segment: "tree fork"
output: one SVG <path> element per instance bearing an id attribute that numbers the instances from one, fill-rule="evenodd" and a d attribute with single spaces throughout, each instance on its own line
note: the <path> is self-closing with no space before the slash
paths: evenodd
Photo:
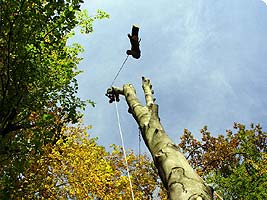
<path id="1" fill-rule="evenodd" d="M 188 162 L 179 149 L 172 141 L 166 133 L 161 125 L 158 113 L 158 107 L 153 96 L 152 86 L 149 79 L 142 77 L 142 86 L 145 96 L 146 106 L 142 105 L 136 96 L 136 91 L 132 84 L 125 84 L 122 89 L 117 87 L 112 87 L 108 89 L 106 94 L 109 98 L 111 103 L 114 101 L 119 101 L 119 94 L 124 96 L 129 107 L 129 111 L 136 121 L 140 128 L 143 139 L 151 154 L 155 165 L 158 170 L 159 175 L 164 185 L 168 192 L 168 196 L 170 200 L 213 200 L 213 191 L 198 175 L 189 164 Z"/>

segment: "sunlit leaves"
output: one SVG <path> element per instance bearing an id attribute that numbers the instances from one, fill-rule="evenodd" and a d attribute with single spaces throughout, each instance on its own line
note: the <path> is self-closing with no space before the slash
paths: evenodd
<path id="1" fill-rule="evenodd" d="M 20 125 L 24 127 L 28 124 L 27 117 L 32 111 L 41 110 L 48 107 L 47 102 L 51 100 L 57 101 L 56 106 L 61 107 L 65 110 L 65 117 L 67 121 L 75 123 L 80 116 L 78 110 L 84 107 L 87 102 L 75 97 L 78 87 L 75 77 L 81 72 L 76 67 L 81 59 L 77 55 L 84 50 L 78 43 L 67 47 L 67 40 L 73 33 L 74 28 L 79 26 L 86 29 L 85 33 L 91 33 L 94 19 L 101 19 L 109 16 L 102 11 L 97 11 L 96 15 L 90 17 L 86 11 L 80 11 L 80 5 L 83 0 L 67 1 L 57 1 L 25 0 L 21 1 L 13 0 L 9 1 L 3 0 L 1 3 L 0 60 L 0 103 L 1 107 L 0 122 L 0 134 L 5 135 L 12 131 L 17 130 Z M 85 13 L 80 15 L 77 13 Z"/>
<path id="2" fill-rule="evenodd" d="M 263 129 L 258 125 L 251 124 L 250 129 L 246 129 L 244 125 L 235 123 L 234 126 L 235 132 L 228 130 L 226 132 L 226 136 L 222 135 L 215 137 L 211 136 L 206 127 L 201 130 L 202 136 L 201 141 L 196 140 L 190 132 L 186 130 L 181 138 L 180 146 L 185 154 L 188 156 L 189 161 L 199 174 L 205 178 L 208 182 L 212 183 L 216 190 L 227 199 L 265 199 L 267 196 L 266 185 L 267 181 L 266 166 L 267 138 L 267 134 L 261 130 Z"/>
<path id="3" fill-rule="evenodd" d="M 0 104 L 1 111 L 0 116 L 0 199 L 13 199 L 15 194 L 21 197 L 26 194 L 37 197 L 42 194 L 44 198 L 57 192 L 54 186 L 49 190 L 47 182 L 40 182 L 41 178 L 47 177 L 51 183 L 53 177 L 47 176 L 51 169 L 43 166 L 52 165 L 47 157 L 43 157 L 47 152 L 47 148 L 52 148 L 61 137 L 62 140 L 61 130 L 66 124 L 77 123 L 83 115 L 79 110 L 84 109 L 86 102 L 77 97 L 78 86 L 76 77 L 80 72 L 77 67 L 81 59 L 78 54 L 84 50 L 80 44 L 67 45 L 68 38 L 73 34 L 73 29 L 79 26 L 81 21 L 93 23 L 94 17 L 89 17 L 85 19 L 77 19 L 76 13 L 81 12 L 80 7 L 82 0 L 60 0 L 56 1 L 38 0 L 2 0 L 0 4 Z M 34 192 L 30 189 L 38 186 Z M 24 192 L 28 190 L 33 193 Z"/>
<path id="4" fill-rule="evenodd" d="M 87 132 L 88 128 L 80 126 L 73 127 L 62 127 L 62 136 L 54 145 L 50 144 L 42 146 L 43 152 L 41 156 L 29 155 L 27 159 L 31 160 L 26 170 L 19 175 L 19 179 L 16 182 L 16 187 L 9 187 L 11 195 L 16 194 L 16 198 L 20 198 L 30 199 L 34 198 L 69 199 L 131 199 L 131 192 L 121 147 L 112 145 L 113 151 L 109 154 L 104 147 L 98 145 L 96 139 L 90 138 Z M 134 194 L 136 199 L 153 199 L 160 190 L 157 175 L 148 157 L 144 155 L 137 156 L 130 150 L 127 156 L 133 187 Z M 166 198 L 166 194 L 163 194 L 162 199 Z"/>
<path id="5" fill-rule="evenodd" d="M 97 10 L 97 13 L 95 15 L 91 16 L 89 16 L 89 14 L 87 10 L 81 10 L 83 11 L 76 12 L 76 16 L 79 22 L 80 28 L 81 26 L 80 32 L 83 33 L 89 33 L 93 32 L 93 28 L 92 24 L 94 20 L 99 19 L 109 18 L 109 14 L 106 13 L 106 12 L 99 10 Z"/>

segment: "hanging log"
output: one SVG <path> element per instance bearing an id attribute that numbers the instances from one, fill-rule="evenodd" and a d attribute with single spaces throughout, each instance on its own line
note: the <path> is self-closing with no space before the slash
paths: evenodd
<path id="1" fill-rule="evenodd" d="M 131 56 L 137 59 L 139 59 L 141 55 L 140 47 L 138 46 L 140 46 L 140 42 L 138 34 L 139 30 L 139 29 L 140 28 L 135 25 L 133 25 L 132 28 L 132 35 L 128 34 L 128 37 L 130 41 L 131 45 L 131 50 L 128 50 L 126 51 L 127 55 L 133 55 Z"/>
<path id="2" fill-rule="evenodd" d="M 164 185 L 168 192 L 169 200 L 211 200 L 213 194 L 212 190 L 198 175 L 189 164 L 188 162 L 179 149 L 172 141 L 166 133 L 161 124 L 158 112 L 158 107 L 153 96 L 152 86 L 149 79 L 142 77 L 142 85 L 145 96 L 146 104 L 145 106 L 142 105 L 136 96 L 136 92 L 132 84 L 126 84 L 122 86 L 124 88 L 112 87 L 107 90 L 107 96 L 111 97 L 110 102 L 119 101 L 119 94 L 124 96 L 129 107 L 129 111 L 136 121 L 140 128 L 143 139 L 153 158 L 154 163 L 158 170 L 159 175 Z"/>

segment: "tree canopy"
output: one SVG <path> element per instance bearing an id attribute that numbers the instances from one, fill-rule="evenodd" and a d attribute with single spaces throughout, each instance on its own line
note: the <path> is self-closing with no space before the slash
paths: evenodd
<path id="1" fill-rule="evenodd" d="M 243 124 L 234 123 L 234 131 L 230 130 L 226 130 L 226 135 L 219 135 L 215 137 L 211 135 L 206 126 L 201 130 L 202 138 L 198 141 L 189 130 L 185 130 L 181 140 L 180 147 L 187 157 L 190 163 L 201 176 L 206 179 L 223 198 L 233 200 L 242 199 L 246 200 L 251 199 L 266 199 L 267 197 L 267 146 L 267 133 L 262 131 L 261 125 L 252 124 L 248 130 Z"/>
<path id="2" fill-rule="evenodd" d="M 61 128 L 70 123 L 77 123 L 82 115 L 80 111 L 86 106 L 86 101 L 82 100 L 76 96 L 78 88 L 76 77 L 79 72 L 77 66 L 81 59 L 78 54 L 84 49 L 78 44 L 67 45 L 67 41 L 74 33 L 74 27 L 80 27 L 81 32 L 86 33 L 90 33 L 93 31 L 92 26 L 94 20 L 109 17 L 106 13 L 98 10 L 96 14 L 89 17 L 87 12 L 80 9 L 82 0 L 51 1 L 39 0 L 2 0 L 0 6 L 0 106 L 1 110 L 0 115 L 0 150 L 1 158 L 0 162 L 1 184 L 1 189 L 7 199 L 12 188 L 16 188 L 17 182 L 32 162 L 31 157 L 32 153 L 37 158 L 44 153 L 43 146 L 56 143 L 61 137 Z"/>
<path id="3" fill-rule="evenodd" d="M 40 199 L 44 198 L 57 199 L 131 199 L 131 192 L 121 147 L 112 144 L 112 152 L 107 152 L 104 147 L 100 146 L 96 143 L 96 138 L 90 138 L 88 131 L 90 127 L 86 127 L 79 125 L 74 127 L 62 127 L 62 133 L 63 137 L 58 140 L 55 144 L 49 144 L 41 146 L 43 153 L 37 157 L 34 147 L 30 150 L 27 156 L 27 168 L 21 173 L 17 177 L 14 185 L 9 185 L 5 184 L 1 186 L 2 198 L 7 196 L 12 199 Z M 133 151 L 128 151 L 127 156 L 133 187 L 134 194 L 136 199 L 150 199 L 159 195 L 164 199 L 164 193 L 160 192 L 160 185 L 156 171 L 154 169 L 150 159 L 145 155 L 136 156 Z M 13 168 L 3 169 L 7 173 Z M 1 174 L 5 174 L 2 170 Z"/>
<path id="4" fill-rule="evenodd" d="M 80 11 L 82 0 L 65 1 L 23 0 L 2 0 L 1 4 L 0 59 L 0 103 L 1 107 L 0 122 L 0 135 L 4 136 L 12 131 L 24 128 L 32 127 L 28 119 L 32 112 L 40 112 L 44 118 L 50 117 L 48 112 L 57 108 L 61 108 L 60 116 L 65 123 L 72 122 L 76 123 L 80 115 L 77 111 L 85 106 L 85 102 L 75 96 L 78 88 L 76 76 L 80 71 L 78 71 L 77 65 L 81 59 L 77 55 L 83 50 L 80 44 L 74 44 L 70 46 L 66 45 L 67 41 L 74 33 L 73 29 L 79 26 L 82 32 L 87 33 L 92 32 L 92 24 L 95 19 L 101 19 L 109 16 L 102 11 L 97 11 L 96 15 L 89 17 L 87 11 Z"/>

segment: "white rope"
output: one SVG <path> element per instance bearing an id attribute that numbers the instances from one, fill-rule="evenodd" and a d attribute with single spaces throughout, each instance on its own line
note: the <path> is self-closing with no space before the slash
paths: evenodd
<path id="1" fill-rule="evenodd" d="M 121 127 L 119 114 L 118 110 L 117 101 L 115 101 L 116 110 L 117 116 L 118 125 L 121 139 L 123 151 L 125 162 L 127 173 L 127 174 L 129 181 L 131 191 L 132 199 L 133 200 L 134 200 L 134 196 L 132 184 L 130 177 L 130 174 L 128 165 L 126 153 L 124 143 L 122 131 Z"/>
<path id="2" fill-rule="evenodd" d="M 112 87 L 119 74 L 123 68 L 129 56 L 130 55 L 127 55 L 120 68 L 116 75 L 111 84 Z"/>

